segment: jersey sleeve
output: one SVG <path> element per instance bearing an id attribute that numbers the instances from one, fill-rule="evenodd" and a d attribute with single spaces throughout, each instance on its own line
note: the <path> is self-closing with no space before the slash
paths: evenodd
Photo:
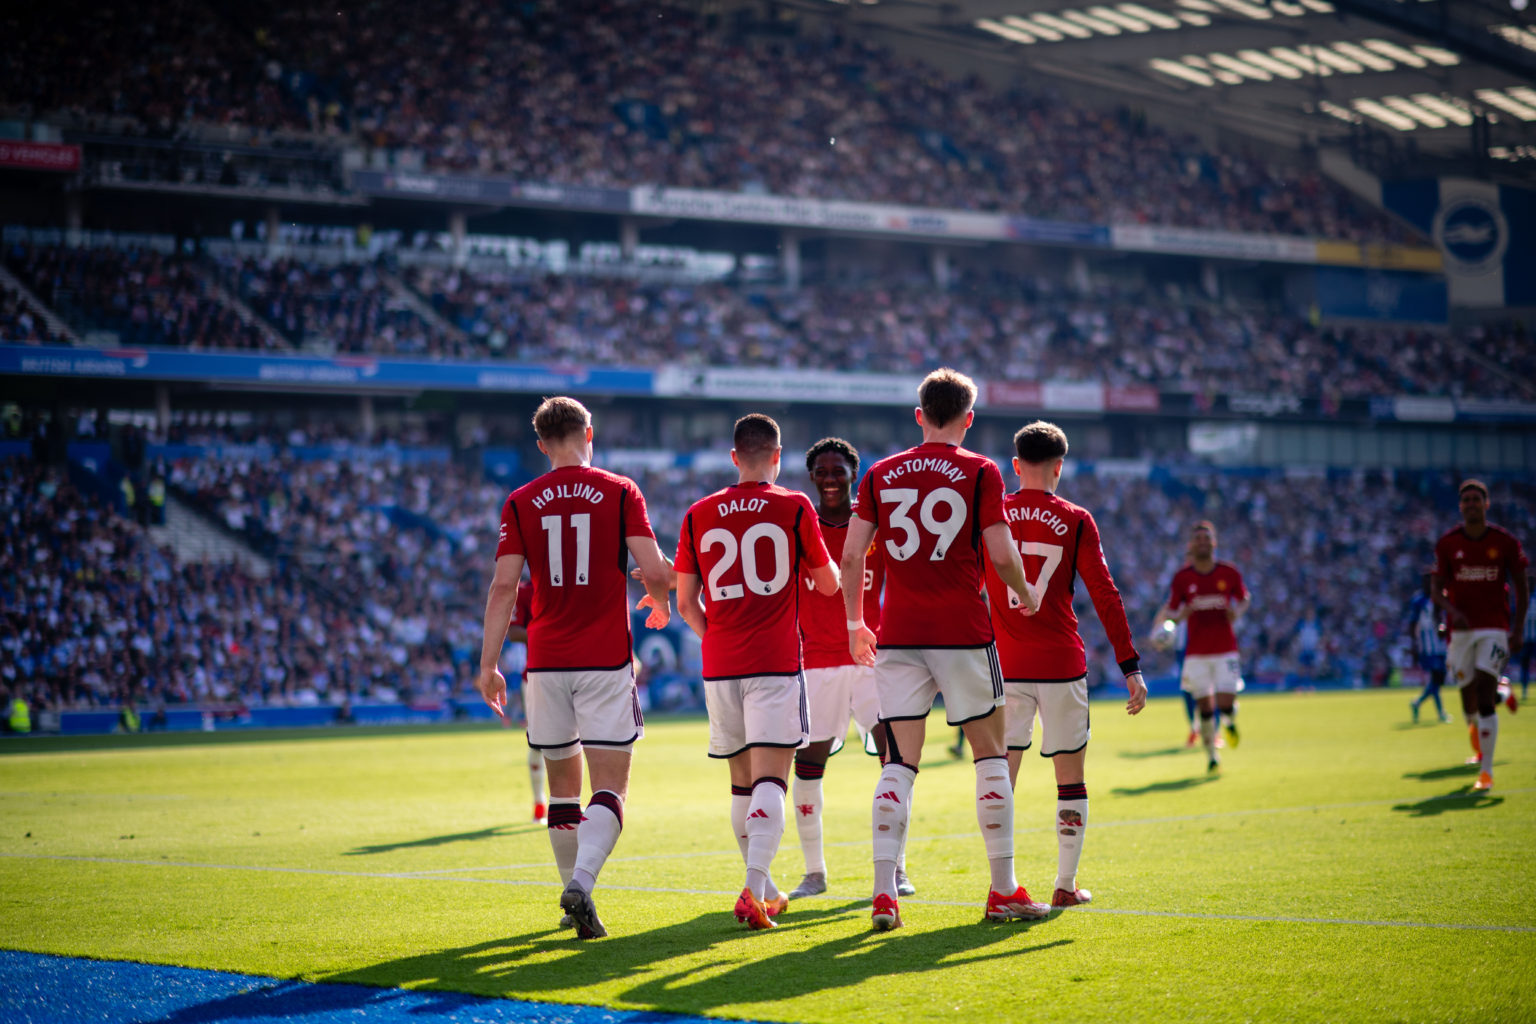
<path id="1" fill-rule="evenodd" d="M 1125 675 L 1139 670 L 1139 656 L 1134 646 L 1133 639 L 1121 596 L 1111 574 L 1102 549 L 1101 537 L 1093 516 L 1088 514 L 1084 517 L 1077 562 L 1079 575 L 1083 580 L 1098 616 L 1113 647 L 1119 667 Z"/>
<path id="2" fill-rule="evenodd" d="M 996 463 L 989 459 L 985 459 L 979 474 L 977 520 L 980 529 L 985 530 L 995 524 L 1005 522 L 1003 503 L 1004 487 L 1001 473 Z"/>
<path id="3" fill-rule="evenodd" d="M 648 515 L 648 511 L 645 499 L 637 484 L 632 479 L 624 478 L 623 485 L 626 496 L 626 510 L 624 516 L 624 534 L 626 538 L 633 537 L 654 539 L 654 531 Z"/>
<path id="4" fill-rule="evenodd" d="M 1241 573 L 1234 568 L 1232 572 L 1235 586 L 1234 587 L 1233 600 L 1241 602 L 1249 599 L 1251 595 L 1247 589 Z"/>
<path id="5" fill-rule="evenodd" d="M 500 530 L 496 554 L 497 559 L 507 555 L 515 554 L 522 555 L 526 554 L 520 532 L 516 506 L 512 495 L 508 495 L 502 510 Z"/>
<path id="6" fill-rule="evenodd" d="M 1435 571 L 1443 587 L 1452 579 L 1452 573 L 1447 556 L 1447 546 L 1443 537 L 1436 545 L 1435 552 Z"/>
<path id="7" fill-rule="evenodd" d="M 1511 535 L 1509 540 L 1510 548 L 1508 569 L 1511 576 L 1524 576 L 1528 573 L 1530 562 L 1519 540 Z"/>
<path id="8" fill-rule="evenodd" d="M 1179 585 L 1182 572 L 1176 572 L 1169 586 L 1169 594 L 1167 606 L 1170 611 L 1177 611 L 1184 603 L 1184 596 Z"/>
<path id="9" fill-rule="evenodd" d="M 693 510 L 691 509 L 685 515 L 679 534 L 678 545 L 674 560 L 675 572 L 695 575 L 699 574 L 696 556 L 693 546 L 694 518 Z"/>
<path id="10" fill-rule="evenodd" d="M 874 472 L 866 472 L 859 484 L 852 514 L 865 521 L 879 527 L 879 514 L 874 495 Z"/>
<path id="11" fill-rule="evenodd" d="M 797 530 L 802 548 L 806 554 L 806 566 L 813 570 L 830 563 L 830 554 L 817 524 L 815 510 L 804 495 L 798 495 L 799 503 L 802 507 L 797 526 Z"/>

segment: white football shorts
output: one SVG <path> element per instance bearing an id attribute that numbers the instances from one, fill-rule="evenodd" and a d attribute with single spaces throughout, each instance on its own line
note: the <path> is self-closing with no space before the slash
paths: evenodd
<path id="1" fill-rule="evenodd" d="M 1237 652 L 1215 655 L 1190 655 L 1185 657 L 1181 674 L 1181 689 L 1197 698 L 1221 693 L 1232 694 L 1242 692 L 1245 686 L 1241 673 L 1241 661 Z"/>
<path id="2" fill-rule="evenodd" d="M 729 758 L 751 747 L 775 747 L 797 749 L 809 743 L 809 712 L 804 675 L 757 676 L 704 680 L 704 692 L 710 727 L 708 757 Z"/>
<path id="3" fill-rule="evenodd" d="M 810 721 L 809 742 L 814 743 L 833 740 L 832 754 L 842 749 L 851 720 L 857 723 L 861 737 L 871 732 L 879 718 L 879 702 L 875 691 L 874 670 L 868 666 L 849 665 L 824 668 L 808 669 L 804 672 L 808 694 Z"/>
<path id="4" fill-rule="evenodd" d="M 1006 711 L 1005 730 L 1006 746 L 1011 750 L 1026 750 L 1032 745 L 1034 724 L 1037 712 L 1041 723 L 1041 757 L 1080 751 L 1087 745 L 1090 735 L 1090 719 L 1086 677 L 1064 683 L 1005 682 Z"/>
<path id="5" fill-rule="evenodd" d="M 886 720 L 919 719 L 927 716 L 937 695 L 943 694 L 948 724 L 957 725 L 984 717 L 1005 704 L 1001 671 L 994 644 L 978 648 L 879 648 L 876 659 L 875 678 L 881 717 Z"/>
<path id="6" fill-rule="evenodd" d="M 1477 629 L 1468 631 L 1453 632 L 1448 643 L 1446 653 L 1448 678 L 1460 689 L 1473 681 L 1476 671 L 1485 672 L 1497 679 L 1502 673 L 1509 659 L 1509 637 L 1507 631 L 1496 629 Z"/>
<path id="7" fill-rule="evenodd" d="M 590 746 L 627 747 L 644 735 L 643 722 L 631 664 L 616 669 L 529 672 L 523 687 L 529 745 L 557 760 L 570 754 L 565 751 L 579 743 Z"/>

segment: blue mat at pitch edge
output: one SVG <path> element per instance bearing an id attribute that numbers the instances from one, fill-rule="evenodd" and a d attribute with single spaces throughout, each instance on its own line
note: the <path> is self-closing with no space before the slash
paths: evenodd
<path id="1" fill-rule="evenodd" d="M 322 984 L 204 970 L 0 951 L 0 1024 L 221 1024 L 225 1022 L 280 1021 L 302 1024 L 653 1024 L 721 1024 L 698 1017 L 479 997 L 459 993 L 376 988 L 349 984 Z"/>

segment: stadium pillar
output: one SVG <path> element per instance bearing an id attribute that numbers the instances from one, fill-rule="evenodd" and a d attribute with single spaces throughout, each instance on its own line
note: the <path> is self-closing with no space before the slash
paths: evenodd
<path id="1" fill-rule="evenodd" d="M 76 246 L 80 244 L 80 236 L 83 225 L 83 200 L 81 194 L 77 192 L 66 193 L 65 206 L 66 238 L 67 245 Z"/>
<path id="2" fill-rule="evenodd" d="M 786 286 L 792 289 L 798 289 L 801 281 L 800 236 L 795 232 L 786 230 L 781 232 L 781 240 L 780 244 L 781 256 L 780 261 Z"/>
<path id="3" fill-rule="evenodd" d="M 620 238 L 621 258 L 625 264 L 633 264 L 639 240 L 639 224 L 635 218 L 621 218 L 620 223 Z"/>
<path id="4" fill-rule="evenodd" d="M 279 207 L 274 204 L 265 209 L 265 244 L 269 255 L 275 254 L 279 247 L 279 237 L 281 218 Z"/>
<path id="5" fill-rule="evenodd" d="M 935 287 L 941 290 L 947 290 L 950 284 L 950 264 L 948 250 L 934 245 L 929 252 L 931 274 Z"/>
<path id="6" fill-rule="evenodd" d="M 376 428 L 376 420 L 373 397 L 365 394 L 359 397 L 359 421 L 362 435 L 365 440 L 372 441 Z"/>
<path id="7" fill-rule="evenodd" d="M 1210 261 L 1204 261 L 1201 266 L 1201 278 L 1202 288 L 1208 298 L 1214 300 L 1220 298 L 1221 289 L 1219 272 L 1214 262 Z"/>
<path id="8" fill-rule="evenodd" d="M 1091 279 L 1086 258 L 1082 253 L 1074 253 L 1071 258 L 1070 270 L 1073 287 L 1080 295 L 1087 295 L 1091 290 Z"/>
<path id="9" fill-rule="evenodd" d="M 451 253 L 454 266 L 463 267 L 467 261 L 467 247 L 466 243 L 467 223 L 466 214 L 462 211 L 454 211 L 449 213 L 449 231 L 451 236 L 452 248 Z"/>

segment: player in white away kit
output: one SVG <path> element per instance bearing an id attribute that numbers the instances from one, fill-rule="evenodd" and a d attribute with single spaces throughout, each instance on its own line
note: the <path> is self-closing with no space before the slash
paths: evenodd
<path id="1" fill-rule="evenodd" d="M 1068 447 L 1066 434 L 1054 424 L 1038 421 L 1021 428 L 1015 436 L 1014 467 L 1021 489 L 1003 500 L 1007 525 L 1040 594 L 1040 610 L 1032 616 L 1018 615 L 1019 597 L 988 567 L 987 592 L 1005 684 L 1007 745 L 1011 784 L 1016 782 L 1023 753 L 1031 746 L 1037 711 L 1041 722 L 1041 755 L 1053 761 L 1058 794 L 1054 823 L 1058 841 L 1058 867 L 1051 905 L 1066 908 L 1089 902 L 1092 894 L 1075 886 L 1089 813 L 1084 767 L 1090 733 L 1086 657 L 1072 600 L 1077 577 L 1083 580 L 1114 650 L 1129 693 L 1126 710 L 1132 716 L 1144 709 L 1147 692 L 1121 597 L 1107 566 L 1095 520 L 1087 510 L 1055 495 Z"/>
<path id="2" fill-rule="evenodd" d="M 1244 688 L 1234 625 L 1249 608 L 1250 597 L 1240 573 L 1233 565 L 1215 560 L 1216 534 L 1214 524 L 1203 520 L 1192 526 L 1188 549 L 1189 563 L 1178 570 L 1171 581 L 1169 601 L 1158 611 L 1153 628 L 1155 634 L 1166 620 L 1186 622 L 1187 638 L 1181 673 L 1181 688 L 1196 697 L 1200 718 L 1200 732 L 1208 758 L 1208 771 L 1216 772 L 1221 764 L 1216 749 L 1216 711 L 1225 718 L 1228 744 L 1235 749 L 1240 739 L 1236 724 L 1236 694 Z"/>
<path id="3" fill-rule="evenodd" d="M 820 595 L 807 578 L 808 591 L 802 597 L 799 619 L 811 720 L 810 744 L 796 754 L 792 804 L 807 872 L 789 896 L 791 900 L 826 892 L 827 884 L 822 835 L 822 780 L 828 758 L 842 747 L 851 720 L 857 724 L 861 735 L 871 735 L 880 754 L 884 753 L 884 734 L 875 728 L 880 714 L 872 668 L 855 662 L 849 650 L 841 594 Z M 833 562 L 840 562 L 852 513 L 852 488 L 858 474 L 859 454 L 853 446 L 841 438 L 829 437 L 816 442 L 806 453 L 806 465 L 817 494 L 817 524 Z M 869 548 L 863 580 L 863 607 L 866 621 L 878 621 L 885 563 L 877 542 Z M 896 880 L 899 896 L 916 893 L 899 861 Z"/>
<path id="4" fill-rule="evenodd" d="M 781 454 L 779 427 L 770 417 L 752 413 L 736 422 L 732 458 L 739 470 L 739 482 L 693 504 L 684 517 L 675 563 L 680 614 L 701 639 L 705 693 L 710 725 L 709 757 L 728 759 L 732 789 L 732 824 L 746 863 L 745 883 L 735 905 L 735 918 L 753 930 L 770 929 L 788 901 L 772 887 L 771 864 L 784 834 L 787 781 L 794 751 L 808 743 L 809 721 L 798 621 L 801 577 L 808 574 L 821 594 L 830 595 L 838 590 L 838 575 L 816 526 L 814 510 L 804 494 L 776 486 Z"/>
<path id="5" fill-rule="evenodd" d="M 1481 769 L 1473 788 L 1477 792 L 1491 791 L 1494 750 L 1498 734 L 1499 679 L 1511 654 L 1522 646 L 1522 625 L 1529 605 L 1528 560 L 1519 541 L 1506 530 L 1487 521 L 1489 491 L 1483 482 L 1470 478 L 1459 486 L 1459 505 L 1463 523 L 1442 536 L 1435 546 L 1436 573 L 1431 583 L 1430 597 L 1448 616 L 1447 678 L 1460 689 L 1463 708 L 1468 718 Z M 1515 593 L 1515 612 L 1511 618 L 1509 599 L 1510 583 Z"/>
<path id="6" fill-rule="evenodd" d="M 1048 917 L 1049 907 L 1033 901 L 1013 873 L 1013 800 L 1004 742 L 1003 687 L 986 600 L 981 594 L 983 549 L 1004 583 L 1021 595 L 1021 613 L 1034 613 L 1039 603 L 1003 517 L 1001 475 L 995 462 L 959 446 L 973 421 L 976 386 L 968 377 L 948 368 L 931 372 L 920 385 L 916 420 L 925 438 L 921 445 L 875 463 L 862 480 L 841 563 L 844 580 L 862 579 L 869 545 L 877 530 L 887 562 L 885 595 L 877 634 L 864 621 L 861 594 L 855 587 L 844 592 L 850 650 L 857 662 L 874 666 L 888 754 L 873 800 L 874 894 L 872 925 L 877 931 L 901 927 L 895 873 L 910 818 L 910 802 L 926 730 L 926 719 L 936 696 L 942 692 L 949 724 L 963 725 L 975 759 L 977 815 L 992 878 L 984 914 L 992 920 Z"/>
<path id="7" fill-rule="evenodd" d="M 505 718 L 506 682 L 496 663 L 515 607 L 519 577 L 526 560 L 534 590 L 527 628 L 527 679 L 524 695 L 529 745 L 545 756 L 550 794 L 549 835 L 564 888 L 559 901 L 583 940 L 606 935 L 590 892 L 621 831 L 633 743 L 644 734 L 634 681 L 626 578 L 627 552 L 635 557 L 653 605 L 647 625 L 659 629 L 669 622 L 669 571 L 652 533 L 643 496 L 632 480 L 591 467 L 593 433 L 589 411 L 572 397 L 546 398 L 532 418 L 540 450 L 550 459 L 551 470 L 510 494 L 504 505 L 494 576 L 487 599 L 478 687 L 487 704 Z M 586 761 L 593 795 L 583 815 L 580 805 L 582 759 Z"/>

